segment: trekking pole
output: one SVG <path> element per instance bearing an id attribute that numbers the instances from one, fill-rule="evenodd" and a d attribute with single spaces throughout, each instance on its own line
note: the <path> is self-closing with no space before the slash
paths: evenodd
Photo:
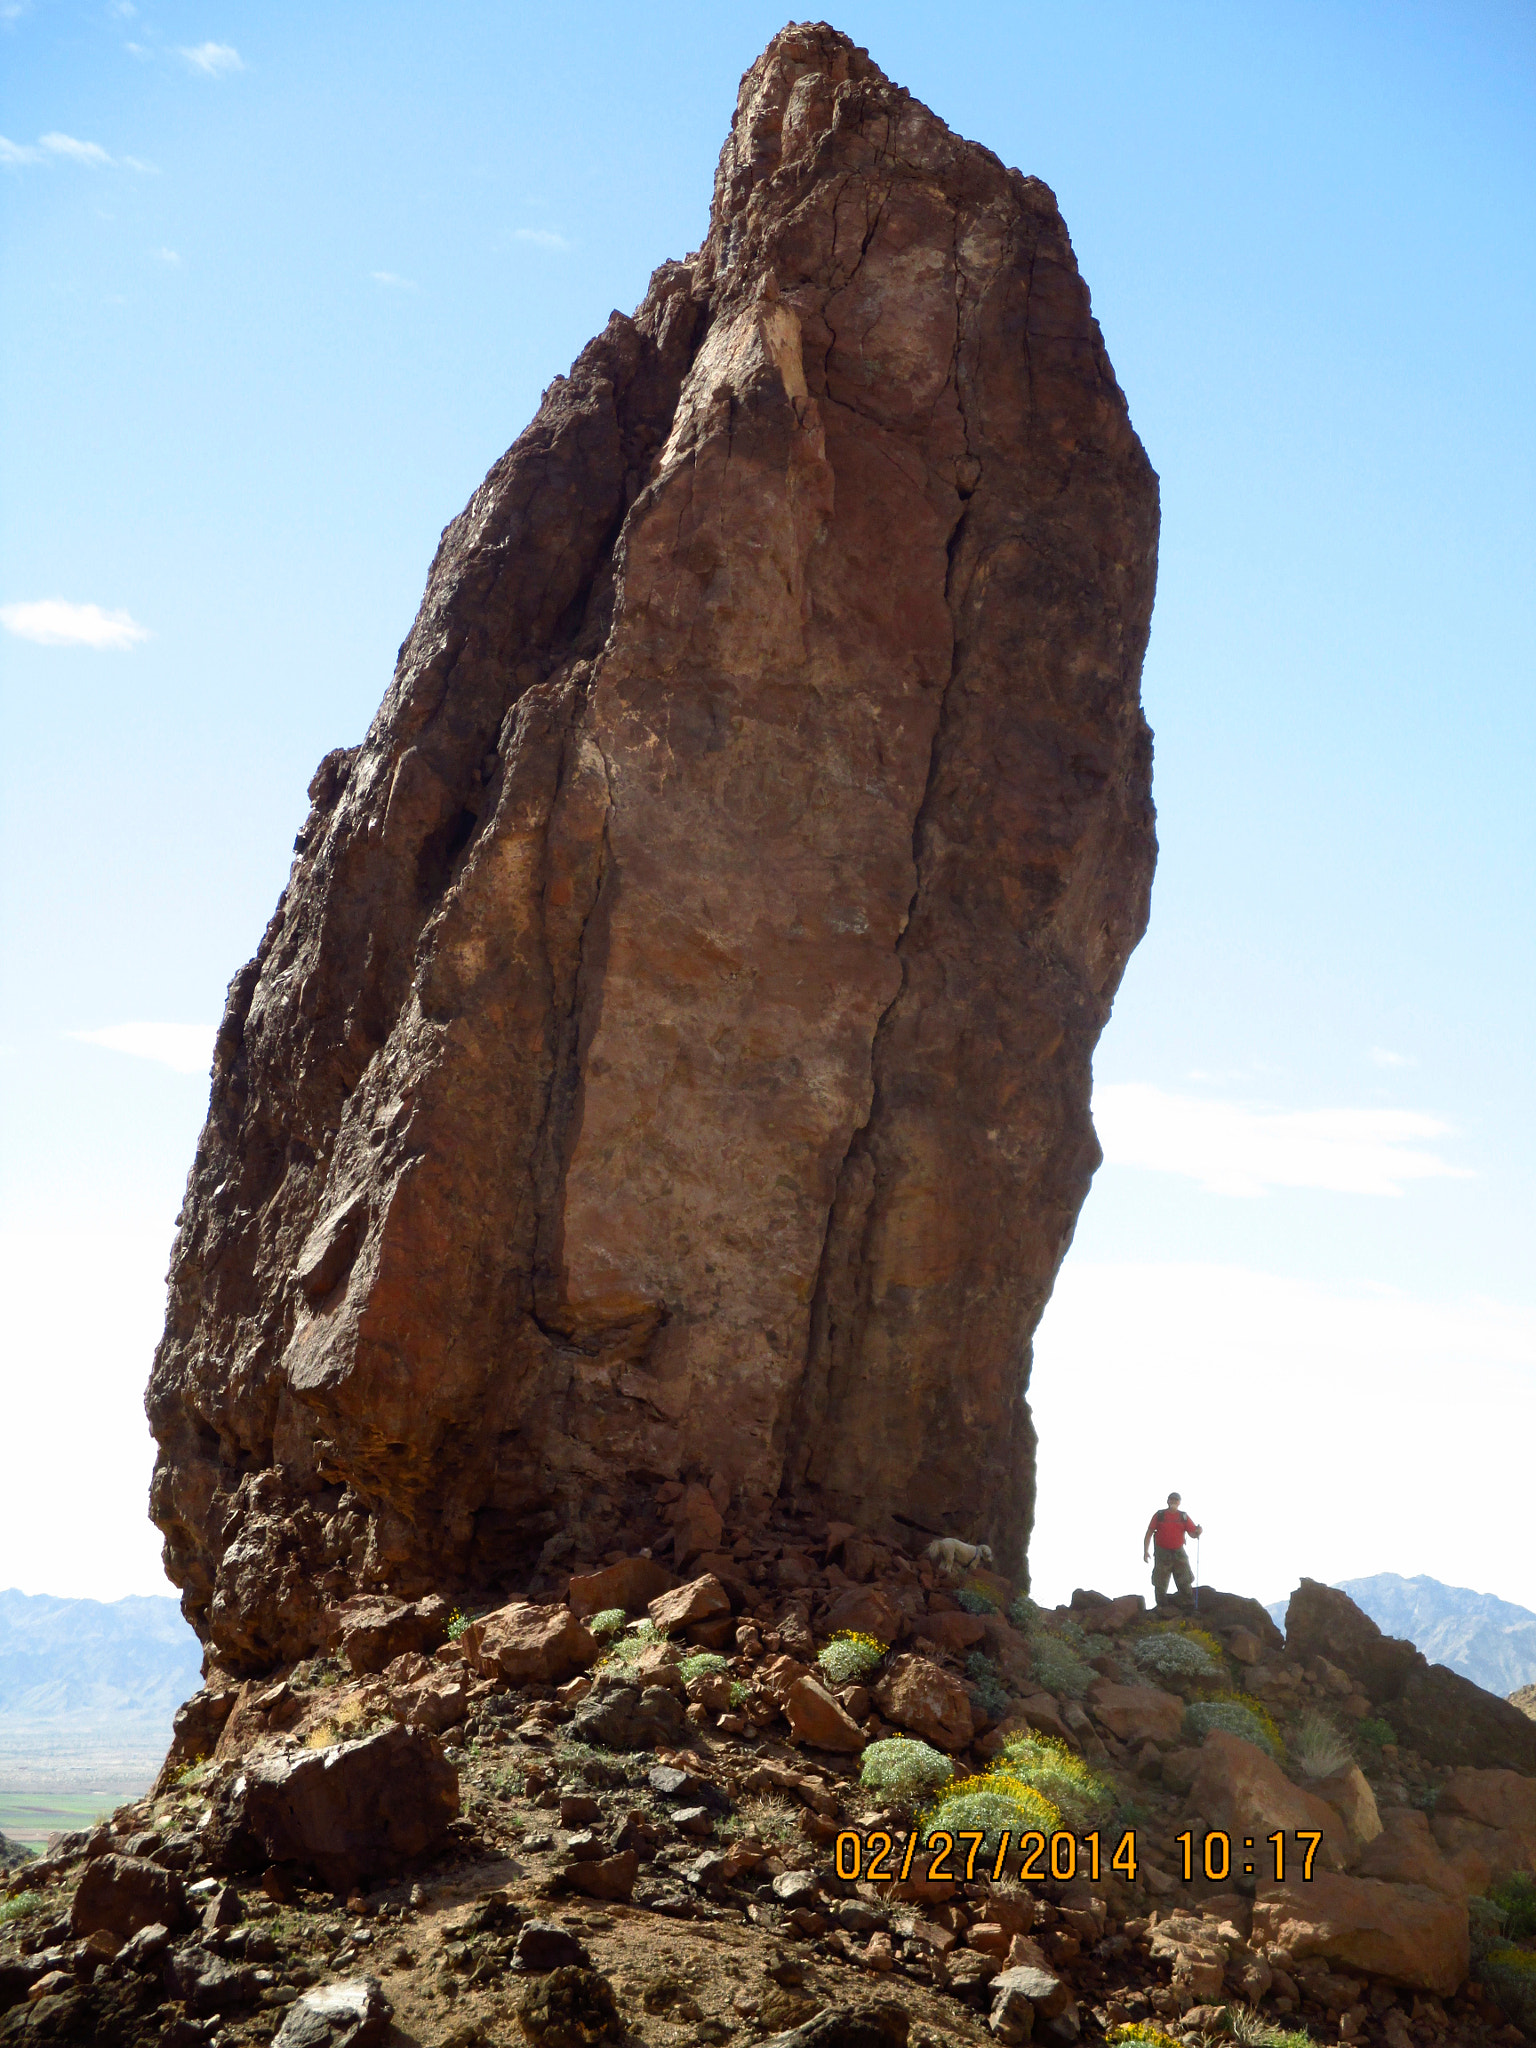
<path id="1" fill-rule="evenodd" d="M 1200 1579 L 1200 1539 L 1197 1535 L 1197 1559 L 1195 1583 L 1194 1612 L 1198 1614 Z"/>

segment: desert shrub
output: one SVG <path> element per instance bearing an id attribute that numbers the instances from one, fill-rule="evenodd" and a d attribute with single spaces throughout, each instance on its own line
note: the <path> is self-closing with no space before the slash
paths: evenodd
<path id="1" fill-rule="evenodd" d="M 451 1642 L 457 1642 L 472 1624 L 473 1617 L 455 1605 L 450 1614 L 446 1629 L 447 1639 Z"/>
<path id="2" fill-rule="evenodd" d="M 601 1641 L 621 1634 L 626 1624 L 626 1614 L 623 1608 L 612 1608 L 600 1611 L 588 1617 L 585 1625 L 589 1633 Z"/>
<path id="3" fill-rule="evenodd" d="M 928 1744 L 912 1737 L 891 1737 L 870 1744 L 863 1750 L 860 1782 L 864 1787 L 890 1792 L 909 1804 L 932 1794 L 952 1777 L 953 1768 L 948 1758 Z"/>
<path id="4" fill-rule="evenodd" d="M 686 1656 L 680 1661 L 679 1670 L 685 1684 L 699 1677 L 723 1671 L 727 1668 L 727 1660 L 721 1654 L 699 1650 Z"/>
<path id="5" fill-rule="evenodd" d="M 1218 1728 L 1267 1750 L 1278 1760 L 1283 1756 L 1283 1748 L 1273 1720 L 1261 1702 L 1246 1696 L 1230 1694 L 1215 1699 L 1196 1702 L 1185 1709 L 1184 1724 L 1186 1738 L 1199 1743 L 1212 1728 Z"/>
<path id="6" fill-rule="evenodd" d="M 750 1687 L 743 1681 L 737 1680 L 732 1682 L 730 1690 L 730 1705 L 733 1710 L 739 1710 L 744 1706 L 750 1695 Z"/>
<path id="7" fill-rule="evenodd" d="M 1348 1738 L 1328 1716 L 1315 1709 L 1308 1709 L 1300 1718 L 1290 1740 L 1291 1755 L 1300 1771 L 1309 1778 L 1323 1778 L 1343 1769 L 1353 1761 L 1353 1748 Z"/>
<path id="8" fill-rule="evenodd" d="M 1225 2008 L 1224 2015 L 1226 2029 L 1241 2048 L 1314 2048 L 1306 2029 L 1289 2029 L 1279 2026 L 1252 2007 L 1230 2005 Z"/>
<path id="9" fill-rule="evenodd" d="M 1202 1643 L 1177 1631 L 1160 1631 L 1141 1638 L 1132 1645 L 1132 1653 L 1136 1663 L 1142 1670 L 1160 1678 L 1204 1679 L 1219 1677 L 1223 1667 L 1211 1655 Z"/>
<path id="10" fill-rule="evenodd" d="M 630 1626 L 624 1634 L 610 1639 L 609 1646 L 601 1662 L 601 1667 L 609 1668 L 622 1667 L 635 1662 L 643 1652 L 663 1639 L 655 1624 L 646 1618 Z"/>
<path id="11" fill-rule="evenodd" d="M 995 1861 L 1004 1831 L 1012 1834 L 1015 1846 L 1021 1834 L 1035 1829 L 1049 1836 L 1061 1827 L 1061 1813 L 1046 1797 L 1031 1786 L 1005 1772 L 994 1770 L 984 1775 L 959 1780 L 946 1789 L 921 1818 L 922 1840 L 939 1828 L 957 1837 L 963 1832 L 982 1832 L 983 1840 L 978 1851 L 977 1866 Z"/>
<path id="12" fill-rule="evenodd" d="M 1003 1718 L 1009 1707 L 1009 1695 L 991 1659 L 979 1650 L 974 1650 L 967 1656 L 966 1667 L 969 1695 L 973 1702 L 994 1721 Z"/>
<path id="13" fill-rule="evenodd" d="M 1378 1758 L 1383 1745 L 1397 1742 L 1396 1730 L 1383 1718 L 1374 1715 L 1355 1724 L 1354 1734 L 1357 1745 Z"/>
<path id="14" fill-rule="evenodd" d="M 722 1826 L 724 1834 L 745 1833 L 764 1843 L 786 1843 L 801 1839 L 798 1822 L 799 1806 L 782 1793 L 767 1792 L 746 1795 L 738 1803 L 736 1811 Z"/>
<path id="15" fill-rule="evenodd" d="M 1081 1697 L 1097 1675 L 1074 1649 L 1051 1632 L 1043 1628 L 1031 1637 L 1032 1672 L 1037 1683 L 1046 1691 L 1056 1696 Z"/>
<path id="16" fill-rule="evenodd" d="M 872 1636 L 854 1631 L 841 1631 L 832 1637 L 821 1651 L 817 1661 L 825 1677 L 834 1685 L 847 1685 L 861 1682 L 873 1672 L 887 1652 L 888 1646 Z"/>
<path id="17" fill-rule="evenodd" d="M 1141 2021 L 1117 2026 L 1109 2030 L 1105 2038 L 1111 2048 L 1183 2048 L 1178 2038 L 1149 2022 Z"/>
<path id="18" fill-rule="evenodd" d="M 1529 2033 L 1536 2031 L 1536 1951 L 1502 1943 L 1486 1950 L 1475 1962 L 1475 1973 L 1514 2025 Z"/>
<path id="19" fill-rule="evenodd" d="M 1487 1896 L 1499 1912 L 1503 1932 L 1513 1941 L 1524 1941 L 1536 1934 L 1536 1881 L 1531 1872 L 1521 1870 L 1501 1882 L 1490 1886 Z"/>
<path id="20" fill-rule="evenodd" d="M 1113 1786 L 1059 1740 L 1032 1733 L 1008 1743 L 997 1763 L 1003 1772 L 1038 1791 L 1060 1812 L 1063 1825 L 1072 1833 L 1086 1833 L 1099 1826 L 1115 1809 L 1116 1795 Z"/>
<path id="21" fill-rule="evenodd" d="M 958 1590 L 956 1597 L 964 1611 L 976 1615 L 1001 1613 L 1000 1603 L 990 1591 L 974 1583 L 965 1585 Z"/>
<path id="22" fill-rule="evenodd" d="M 28 1916 L 43 1903 L 42 1894 L 25 1890 L 14 1896 L 0 1900 L 0 1926 Z"/>
<path id="23" fill-rule="evenodd" d="M 1018 1594 L 1007 1609 L 1008 1618 L 1018 1629 L 1030 1634 L 1042 1624 L 1043 1611 L 1035 1601 L 1026 1594 Z"/>

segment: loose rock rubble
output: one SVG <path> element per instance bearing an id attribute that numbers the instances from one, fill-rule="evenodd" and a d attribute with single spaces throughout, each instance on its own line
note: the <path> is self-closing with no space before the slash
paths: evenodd
<path id="1" fill-rule="evenodd" d="M 209 1693 L 234 1693 L 222 1720 L 189 1703 L 210 1753 L 164 1775 L 155 1793 L 9 1876 L 10 1894 L 34 1902 L 0 1932 L 0 2042 L 195 2042 L 313 2048 L 397 2038 L 427 2048 L 481 2041 L 1072 2043 L 1137 2023 L 1202 2041 L 1238 2010 L 1306 2028 L 1316 2039 L 1409 2048 L 1521 2039 L 1470 1970 L 1468 1896 L 1536 1859 L 1536 1779 L 1379 1740 L 1314 1776 L 1190 1712 L 1217 1684 L 1161 1674 L 1151 1685 L 1137 1659 L 1157 1627 L 1136 1596 L 1008 1619 L 1013 1589 L 990 1573 L 954 1585 L 922 1559 L 837 1523 L 785 1510 L 751 1535 L 722 1526 L 691 1577 L 658 1587 L 657 1560 L 614 1557 L 593 1610 L 585 1574 L 570 1585 L 575 1605 L 608 1616 L 627 1593 L 635 1625 L 604 1642 L 563 1601 L 513 1602 L 378 1673 L 321 1658 Z M 1133 1826 L 1139 1843 L 1135 1880 L 1103 1874 L 1035 1885 L 840 1879 L 838 1832 L 892 1826 L 899 1834 L 915 1817 L 858 1781 L 869 1742 L 910 1728 L 944 1738 L 957 1773 L 985 1769 L 989 1744 L 1006 1730 L 1054 1729 L 1113 1784 L 1122 1806 L 1105 1840 Z M 1253 1601 L 1203 1591 L 1202 1640 L 1286 1735 L 1397 1682 L 1385 1641 L 1364 1625 L 1345 1662 L 1303 1648 L 1313 1599 L 1298 1592 L 1287 1646 Z M 1204 1837 L 1311 1827 L 1321 1836 L 1313 1879 L 1202 1875 Z M 818 1673 L 831 1622 L 852 1612 L 891 1631 L 872 1682 L 838 1686 Z M 1104 1643 L 1080 1700 L 1045 1692 L 1035 1676 L 1064 1645 Z M 442 1676 L 460 1688 L 460 1717 L 437 1733 L 410 1727 L 410 1696 Z M 972 1690 L 965 1660 L 981 1642 L 1009 1678 L 994 1719 Z M 564 1643 L 541 1679 L 508 1678 L 501 1647 Z M 1184 1882 L 1176 1837 L 1189 1831 L 1196 1877 Z"/>

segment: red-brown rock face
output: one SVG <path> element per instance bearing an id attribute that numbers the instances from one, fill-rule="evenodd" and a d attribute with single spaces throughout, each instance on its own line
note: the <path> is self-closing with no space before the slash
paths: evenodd
<path id="1" fill-rule="evenodd" d="M 635 1544 L 661 1479 L 698 1478 L 739 1518 L 786 1489 L 869 1528 L 892 1517 L 988 1542 L 1017 1568 L 1032 1512 L 1029 1343 L 1098 1157 L 1088 1113 L 1091 1052 L 1146 914 L 1154 854 L 1149 737 L 1137 700 L 1153 587 L 1158 502 L 1050 190 L 954 135 L 835 31 L 786 29 L 744 79 L 702 252 L 658 271 L 633 321 L 615 313 L 443 538 L 419 616 L 364 744 L 321 763 L 290 881 L 256 956 L 232 983 L 148 1401 L 160 1451 L 151 1506 L 190 1616 L 223 1664 L 254 1669 L 314 1645 L 322 1607 L 350 1593 L 522 1589 L 537 1567 Z"/>

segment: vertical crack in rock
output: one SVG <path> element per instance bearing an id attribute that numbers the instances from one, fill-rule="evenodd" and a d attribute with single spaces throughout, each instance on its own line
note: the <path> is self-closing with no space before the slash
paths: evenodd
<path id="1" fill-rule="evenodd" d="M 983 1535 L 1017 1567 L 1032 1514 L 1034 1442 L 1025 1397 L 1030 1341 L 1098 1157 L 1088 1113 L 1091 1052 L 1146 916 L 1155 845 L 1139 680 L 1155 577 L 1157 499 L 1050 191 L 952 132 L 832 28 L 787 28 L 743 78 L 702 249 L 660 268 L 632 321 L 616 313 L 443 535 L 419 614 L 369 734 L 320 764 L 288 884 L 253 960 L 231 984 L 147 1402 L 159 1449 L 151 1504 L 186 1611 L 223 1669 L 257 1671 L 325 1640 L 328 1608 L 363 1587 L 475 1597 L 531 1584 L 652 1532 L 658 1482 L 698 1476 L 748 1517 L 788 1490 L 866 1524 Z"/>

